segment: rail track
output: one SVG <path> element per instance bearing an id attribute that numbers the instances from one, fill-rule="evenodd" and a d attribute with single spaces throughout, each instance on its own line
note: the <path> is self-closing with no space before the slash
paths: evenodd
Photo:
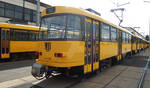
<path id="1" fill-rule="evenodd" d="M 142 73 L 141 78 L 138 84 L 138 88 L 143 88 L 143 83 L 144 85 L 145 78 L 147 74 L 147 72 L 149 65 L 150 59 L 150 55 L 149 57 L 146 64 Z"/>

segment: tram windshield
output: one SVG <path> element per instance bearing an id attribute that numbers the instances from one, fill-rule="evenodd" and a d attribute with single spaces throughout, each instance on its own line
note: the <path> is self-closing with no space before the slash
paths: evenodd
<path id="1" fill-rule="evenodd" d="M 72 39 L 79 39 L 81 35 L 81 21 L 80 16 L 72 15 L 61 15 L 57 16 L 45 17 L 42 19 L 42 23 L 41 26 L 47 28 L 47 38 L 50 39 L 65 39 L 63 38 Z"/>

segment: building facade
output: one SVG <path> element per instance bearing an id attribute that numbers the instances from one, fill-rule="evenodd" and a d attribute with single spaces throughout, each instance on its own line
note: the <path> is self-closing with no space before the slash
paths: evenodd
<path id="1" fill-rule="evenodd" d="M 0 0 L 0 22 L 12 23 L 19 24 L 34 25 L 36 25 L 37 15 L 37 11 L 36 13 L 37 7 L 37 1 L 35 0 Z M 43 3 L 40 3 L 40 12 L 46 8 L 50 7 L 51 6 Z"/>

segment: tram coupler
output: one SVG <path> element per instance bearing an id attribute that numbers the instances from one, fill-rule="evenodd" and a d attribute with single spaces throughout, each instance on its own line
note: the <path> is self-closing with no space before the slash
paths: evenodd
<path id="1" fill-rule="evenodd" d="M 46 67 L 42 65 L 35 63 L 34 63 L 32 67 L 32 69 L 31 74 L 35 77 L 42 77 L 46 69 Z"/>

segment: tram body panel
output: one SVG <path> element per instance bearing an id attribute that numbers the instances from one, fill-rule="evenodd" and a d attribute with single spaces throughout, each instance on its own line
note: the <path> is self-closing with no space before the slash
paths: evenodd
<path id="1" fill-rule="evenodd" d="M 132 46 L 132 51 L 136 51 L 137 49 L 136 43 L 133 43 Z"/>
<path id="2" fill-rule="evenodd" d="M 1 58 L 3 59 L 11 57 L 10 56 L 10 29 L 6 28 L 1 28 Z"/>
<path id="3" fill-rule="evenodd" d="M 11 53 L 20 52 L 29 52 L 38 51 L 38 47 L 39 43 L 38 45 L 39 41 L 10 41 L 10 51 Z"/>
<path id="4" fill-rule="evenodd" d="M 131 44 L 129 43 L 122 43 L 122 54 L 126 53 L 131 51 Z"/>
<path id="5" fill-rule="evenodd" d="M 44 40 L 41 44 L 40 48 L 40 52 L 42 52 L 42 56 L 39 56 L 39 61 L 38 59 L 37 63 L 49 66 L 56 67 L 64 67 L 79 66 L 84 65 L 84 47 L 85 43 L 82 41 L 50 41 L 44 42 Z M 61 54 L 62 56 L 61 55 L 60 57 L 56 55 L 59 54 L 57 55 Z"/>
<path id="6" fill-rule="evenodd" d="M 33 56 L 34 52 L 36 52 L 38 48 L 37 46 L 38 44 L 37 45 L 38 34 L 39 28 L 37 27 L 30 26 L 26 25 L 12 24 L 4 23 L 0 23 L 0 38 L 1 36 L 0 45 L 0 59 L 9 59 L 13 57 L 11 56 L 17 56 L 17 57 L 22 55 L 23 54 L 19 55 L 19 53 L 23 53 L 24 55 L 29 54 L 27 55 L 32 54 Z M 26 53 L 27 52 L 29 53 Z"/>
<path id="7" fill-rule="evenodd" d="M 100 60 L 102 60 L 115 56 L 119 55 L 118 54 L 118 43 L 116 42 L 100 42 Z"/>

